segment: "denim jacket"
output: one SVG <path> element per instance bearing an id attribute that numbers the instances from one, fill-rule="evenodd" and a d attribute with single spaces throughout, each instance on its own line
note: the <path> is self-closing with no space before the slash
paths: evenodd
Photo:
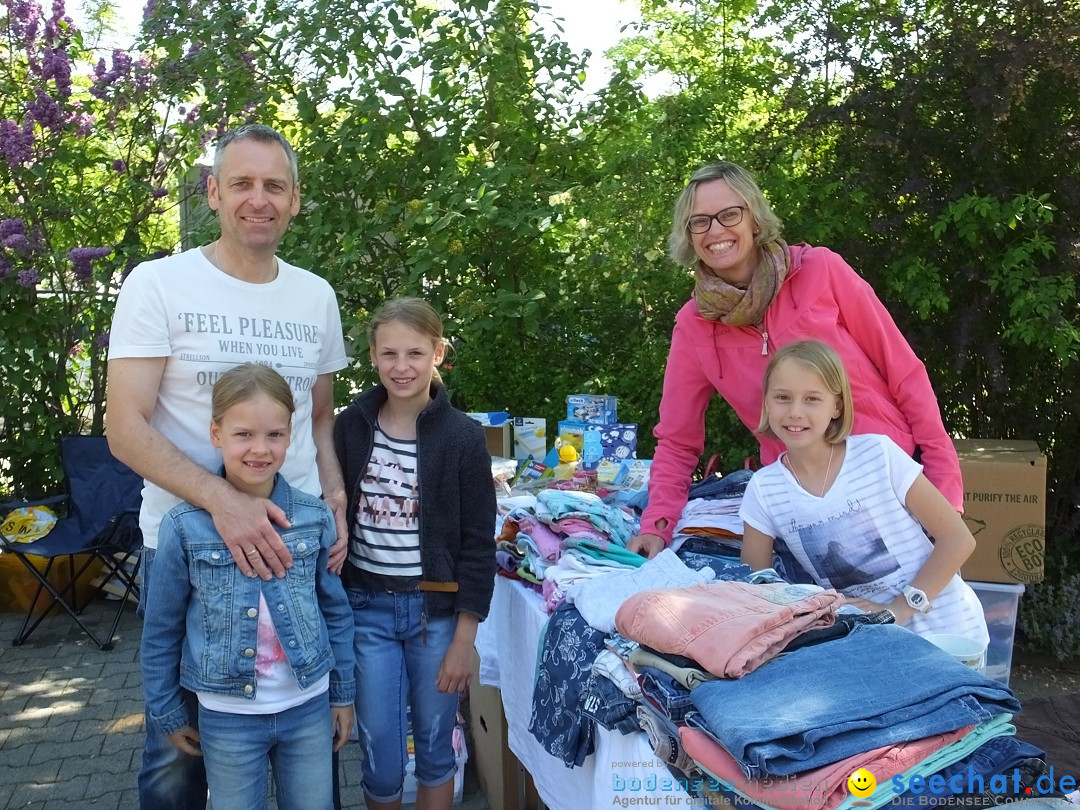
<path id="1" fill-rule="evenodd" d="M 270 499 L 285 512 L 292 528 L 278 530 L 294 561 L 284 578 L 267 581 L 243 576 L 205 510 L 184 502 L 170 511 L 162 521 L 143 628 L 141 654 L 143 681 L 149 715 L 165 736 L 192 724 L 180 688 L 254 699 L 258 691 L 255 671 L 260 590 L 273 614 L 274 628 L 300 687 L 305 689 L 330 671 L 330 703 L 335 706 L 351 705 L 355 697 L 353 638 L 353 618 L 340 577 L 327 571 L 329 549 L 337 537 L 333 515 L 322 501 L 289 486 L 279 474 Z"/>

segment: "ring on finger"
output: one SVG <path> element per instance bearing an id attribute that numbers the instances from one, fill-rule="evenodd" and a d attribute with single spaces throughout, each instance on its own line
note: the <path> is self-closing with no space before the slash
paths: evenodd
<path id="1" fill-rule="evenodd" d="M 258 553 L 257 549 L 253 547 L 245 552 L 246 556 L 250 556 L 249 557 L 258 555 Z"/>

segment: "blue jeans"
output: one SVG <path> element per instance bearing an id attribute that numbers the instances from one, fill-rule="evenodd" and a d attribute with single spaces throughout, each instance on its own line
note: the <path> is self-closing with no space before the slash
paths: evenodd
<path id="1" fill-rule="evenodd" d="M 272 765 L 278 810 L 333 810 L 332 769 L 333 726 L 328 695 L 324 693 L 288 710 L 273 714 L 250 715 L 218 712 L 200 706 L 199 726 L 208 782 L 214 810 L 264 810 L 268 806 L 267 783 L 268 765 Z"/>
<path id="2" fill-rule="evenodd" d="M 354 612 L 357 680 L 356 714 L 364 756 L 362 785 L 367 796 L 378 802 L 391 802 L 401 795 L 408 758 L 406 739 L 408 731 L 407 704 L 411 708 L 417 783 L 427 787 L 436 787 L 453 778 L 457 768 L 452 745 L 459 695 L 439 692 L 435 686 L 441 664 L 456 631 L 456 617 L 426 618 L 423 593 L 416 591 L 404 593 L 378 592 L 350 588 L 347 593 Z"/>
<path id="3" fill-rule="evenodd" d="M 669 674 L 650 666 L 641 666 L 639 673 L 639 681 L 644 695 L 651 700 L 654 707 L 676 724 L 684 724 L 687 713 L 694 708 L 690 690 L 684 687 Z"/>
<path id="4" fill-rule="evenodd" d="M 758 779 L 762 774 L 785 775 L 826 765 L 877 747 L 913 740 L 978 723 L 1002 713 L 1016 713 L 1021 705 L 1008 689 L 964 666 L 929 642 L 900 626 L 859 624 L 845 637 L 803 648 L 770 661 L 743 679 L 710 681 L 692 690 L 691 697 L 710 734 L 741 763 L 747 776 Z M 692 712 L 686 722 L 696 724 L 698 715 Z"/>
<path id="5" fill-rule="evenodd" d="M 636 717 L 637 703 L 624 695 L 617 685 L 605 676 L 594 672 L 590 674 L 582 695 L 582 713 L 609 730 L 618 730 L 624 735 L 641 730 Z"/>
<path id="6" fill-rule="evenodd" d="M 138 777 L 139 806 L 145 810 L 206 810 L 207 782 L 203 759 L 179 752 L 146 716 L 146 737 L 141 767 Z M 142 581 L 141 596 L 138 612 L 140 616 L 144 615 L 146 597 L 151 586 L 155 549 L 144 548 L 142 555 Z M 198 715 L 198 707 L 194 694 L 186 692 L 189 714 L 194 720 Z"/>

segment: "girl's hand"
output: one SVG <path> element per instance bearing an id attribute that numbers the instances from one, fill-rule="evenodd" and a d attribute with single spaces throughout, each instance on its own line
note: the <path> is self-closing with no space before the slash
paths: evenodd
<path id="1" fill-rule="evenodd" d="M 859 608 L 865 612 L 870 613 L 877 612 L 886 609 L 890 610 L 895 616 L 897 624 L 905 624 L 915 612 L 907 603 L 902 596 L 890 603 L 885 605 L 879 604 L 865 599 L 857 598 L 846 598 L 845 603 Z"/>
<path id="2" fill-rule="evenodd" d="M 167 736 L 169 741 L 175 748 L 188 755 L 200 757 L 202 756 L 199 733 L 191 726 L 187 726 L 182 729 Z"/>
<path id="3" fill-rule="evenodd" d="M 345 706 L 331 706 L 333 729 L 333 751 L 338 752 L 348 741 L 355 723 L 355 710 L 353 705 Z"/>
<path id="4" fill-rule="evenodd" d="M 445 693 L 457 693 L 464 692 L 468 687 L 471 677 L 471 659 L 472 645 L 456 638 L 448 648 L 441 664 L 436 683 L 438 691 Z"/>

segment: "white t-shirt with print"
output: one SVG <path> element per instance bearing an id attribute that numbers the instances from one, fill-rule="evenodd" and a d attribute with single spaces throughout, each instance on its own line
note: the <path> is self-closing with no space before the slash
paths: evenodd
<path id="1" fill-rule="evenodd" d="M 756 472 L 745 491 L 739 515 L 746 523 L 774 539 L 774 549 L 790 579 L 836 589 L 848 597 L 866 599 L 882 605 L 890 603 L 917 574 L 934 548 L 922 527 L 905 506 L 907 492 L 923 469 L 886 436 L 870 434 L 848 437 L 845 457 L 832 487 L 821 498 L 803 489 L 780 459 Z M 975 593 L 957 574 L 933 600 L 931 613 L 917 613 L 904 625 L 919 635 L 950 632 L 988 643 L 988 635 L 982 608 Z"/>
<path id="2" fill-rule="evenodd" d="M 311 390 L 318 376 L 342 369 L 347 363 L 337 302 L 333 290 L 323 278 L 279 260 L 277 278 L 265 284 L 246 283 L 219 270 L 197 248 L 170 257 L 141 264 L 132 271 L 120 289 L 110 335 L 109 358 L 167 358 L 151 423 L 193 461 L 216 473 L 222 463 L 220 451 L 211 445 L 209 434 L 211 392 L 214 382 L 228 369 L 245 362 L 264 363 L 276 369 L 290 383 L 295 399 L 291 444 L 281 472 L 293 487 L 318 497 L 321 493 L 311 430 L 312 403 Z M 140 522 L 145 546 L 156 549 L 158 528 L 163 515 L 182 500 L 147 480 L 144 488 Z"/>

